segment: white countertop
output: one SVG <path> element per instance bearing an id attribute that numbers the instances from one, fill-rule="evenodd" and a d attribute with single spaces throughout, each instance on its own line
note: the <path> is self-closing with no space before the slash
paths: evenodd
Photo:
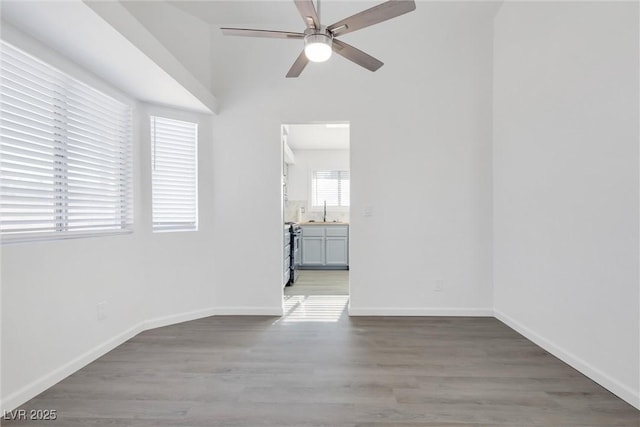
<path id="1" fill-rule="evenodd" d="M 298 224 L 302 226 L 313 225 L 349 225 L 349 223 L 347 222 L 335 222 L 331 221 L 326 222 L 317 221 L 313 222 L 302 222 Z"/>

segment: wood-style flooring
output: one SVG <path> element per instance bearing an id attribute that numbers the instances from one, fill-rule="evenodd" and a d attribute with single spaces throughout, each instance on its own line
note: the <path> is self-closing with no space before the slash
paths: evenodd
<path id="1" fill-rule="evenodd" d="M 347 317 L 346 312 L 347 295 L 288 295 L 287 315 L 280 317 L 216 316 L 147 331 L 130 340 L 25 404 L 22 409 L 57 409 L 58 419 L 54 421 L 4 421 L 3 426 L 131 426 L 150 427 L 177 426 L 301 427 L 306 426 L 349 427 L 469 427 L 492 426 L 531 427 L 536 426 L 639 427 L 640 412 L 493 318 Z"/>
<path id="2" fill-rule="evenodd" d="M 349 295 L 349 271 L 345 270 L 300 270 L 299 275 L 294 284 L 290 286 L 285 287 L 285 296 L 292 295 Z"/>
<path id="3" fill-rule="evenodd" d="M 299 276 L 294 284 L 284 288 L 284 316 L 278 322 L 282 323 L 307 322 L 336 322 L 345 317 L 349 299 L 349 280 L 348 271 L 314 270 L 302 270 Z"/>

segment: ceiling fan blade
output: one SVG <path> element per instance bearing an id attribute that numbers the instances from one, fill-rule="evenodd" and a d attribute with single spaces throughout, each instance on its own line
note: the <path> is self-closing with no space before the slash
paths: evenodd
<path id="1" fill-rule="evenodd" d="M 224 35 L 233 36 L 257 37 L 268 38 L 293 39 L 304 39 L 304 33 L 288 32 L 280 31 L 262 30 L 254 29 L 232 28 L 221 28 Z"/>
<path id="2" fill-rule="evenodd" d="M 348 44 L 336 39 L 333 39 L 333 46 L 332 44 L 333 51 L 347 59 L 371 71 L 375 71 L 384 65 L 384 63 L 360 50 Z"/>
<path id="3" fill-rule="evenodd" d="M 309 61 L 305 54 L 304 49 L 294 63 L 288 72 L 286 76 L 288 78 L 294 78 L 299 76 L 308 63 Z"/>
<path id="4" fill-rule="evenodd" d="M 320 29 L 320 21 L 317 15 L 315 7 L 312 0 L 294 0 L 295 4 L 307 27 L 308 28 L 313 28 Z"/>
<path id="5" fill-rule="evenodd" d="M 335 36 L 339 36 L 382 22 L 415 10 L 416 5 L 414 0 L 390 0 L 385 2 L 344 19 L 326 27 Z"/>

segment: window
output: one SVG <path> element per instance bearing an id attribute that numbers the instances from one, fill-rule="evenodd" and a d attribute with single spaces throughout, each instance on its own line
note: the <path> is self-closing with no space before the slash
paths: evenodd
<path id="1" fill-rule="evenodd" d="M 197 230 L 197 124 L 193 123 L 152 116 L 151 121 L 152 177 L 152 222 L 154 231 L 184 231 Z"/>
<path id="2" fill-rule="evenodd" d="M 325 200 L 327 206 L 336 207 L 348 207 L 350 203 L 349 171 L 323 170 L 319 171 L 313 171 L 312 180 L 312 207 L 324 206 Z"/>
<path id="3" fill-rule="evenodd" d="M 68 237 L 106 232 L 121 232 L 129 230 L 132 224 L 131 149 L 131 108 L 33 57 L 5 42 L 1 42 L 0 115 L 0 171 L 2 178 L 0 193 L 0 233 L 4 240 L 56 237 Z"/>

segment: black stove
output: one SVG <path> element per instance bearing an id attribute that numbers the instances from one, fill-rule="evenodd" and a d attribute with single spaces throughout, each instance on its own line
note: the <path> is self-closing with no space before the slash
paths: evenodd
<path id="1" fill-rule="evenodd" d="M 302 229 L 300 225 L 294 222 L 286 222 L 284 223 L 290 226 L 290 268 L 290 279 L 288 285 L 294 284 L 299 274 L 300 256 L 300 245 L 301 239 Z"/>

